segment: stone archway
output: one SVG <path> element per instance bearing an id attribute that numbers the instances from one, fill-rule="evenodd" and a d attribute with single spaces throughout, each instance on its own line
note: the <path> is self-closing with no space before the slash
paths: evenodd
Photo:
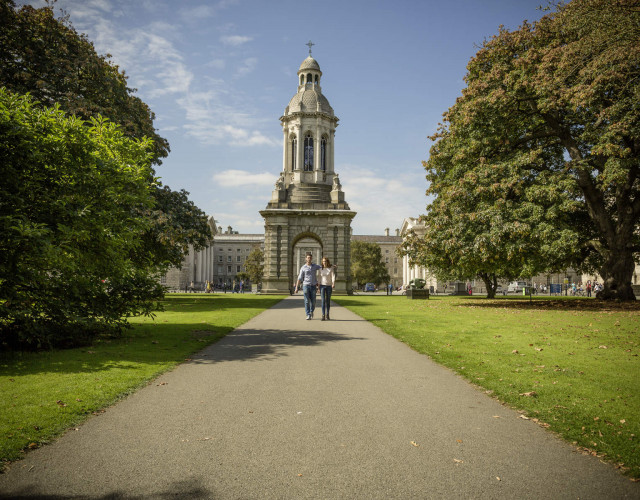
<path id="1" fill-rule="evenodd" d="M 321 239 L 316 235 L 312 233 L 303 233 L 298 235 L 293 242 L 292 248 L 290 253 L 291 259 L 290 267 L 292 275 L 290 281 L 295 284 L 300 268 L 305 262 L 306 253 L 311 252 L 313 256 L 313 263 L 320 263 L 323 255 L 323 245 Z"/>

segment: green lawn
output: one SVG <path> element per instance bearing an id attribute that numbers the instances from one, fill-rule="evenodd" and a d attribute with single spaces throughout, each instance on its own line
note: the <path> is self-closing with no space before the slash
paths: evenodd
<path id="1" fill-rule="evenodd" d="M 432 297 L 428 300 L 410 300 L 403 296 L 360 296 L 334 297 L 336 301 L 405 343 L 455 371 L 508 405 L 521 410 L 523 415 L 556 432 L 579 447 L 620 464 L 629 475 L 640 479 L 640 391 L 640 303 L 606 305 L 590 299 L 563 299 L 535 298 L 531 304 L 528 299 L 507 297 L 494 300 L 477 297 Z"/>
<path id="2" fill-rule="evenodd" d="M 108 406 L 184 360 L 191 354 L 212 343 L 259 313 L 280 301 L 284 297 L 222 294 L 178 294 L 167 296 L 164 312 L 158 314 L 155 320 L 148 318 L 133 318 L 134 328 L 125 332 L 123 338 L 98 340 L 90 347 L 34 353 L 0 353 L 0 459 L 2 463 L 20 458 L 25 448 L 36 447 L 83 421 L 87 416 Z"/>

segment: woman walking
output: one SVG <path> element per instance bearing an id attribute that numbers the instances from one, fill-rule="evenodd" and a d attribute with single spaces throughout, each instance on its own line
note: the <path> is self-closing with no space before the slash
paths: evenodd
<path id="1" fill-rule="evenodd" d="M 326 320 L 330 320 L 329 311 L 330 313 L 330 303 L 332 291 L 335 286 L 335 272 L 328 258 L 324 257 L 322 259 L 322 268 L 317 271 L 317 281 L 319 285 L 322 303 L 322 321 Z"/>

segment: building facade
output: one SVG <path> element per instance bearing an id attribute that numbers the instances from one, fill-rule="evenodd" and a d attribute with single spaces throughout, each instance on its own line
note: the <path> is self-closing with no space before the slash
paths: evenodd
<path id="1" fill-rule="evenodd" d="M 369 243 L 374 243 L 380 246 L 383 261 L 386 267 L 390 277 L 390 282 L 394 288 L 398 288 L 404 284 L 403 277 L 403 258 L 398 256 L 397 251 L 402 242 L 399 229 L 395 229 L 395 235 L 389 235 L 389 228 L 385 228 L 385 235 L 352 235 L 352 241 L 361 241 Z"/>

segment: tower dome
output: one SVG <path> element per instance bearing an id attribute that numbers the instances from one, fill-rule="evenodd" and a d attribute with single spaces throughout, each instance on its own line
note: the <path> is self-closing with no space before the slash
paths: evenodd
<path id="1" fill-rule="evenodd" d="M 310 54 L 301 64 L 299 69 L 298 74 L 302 71 L 309 69 L 317 70 L 321 75 L 321 71 L 318 63 Z"/>

